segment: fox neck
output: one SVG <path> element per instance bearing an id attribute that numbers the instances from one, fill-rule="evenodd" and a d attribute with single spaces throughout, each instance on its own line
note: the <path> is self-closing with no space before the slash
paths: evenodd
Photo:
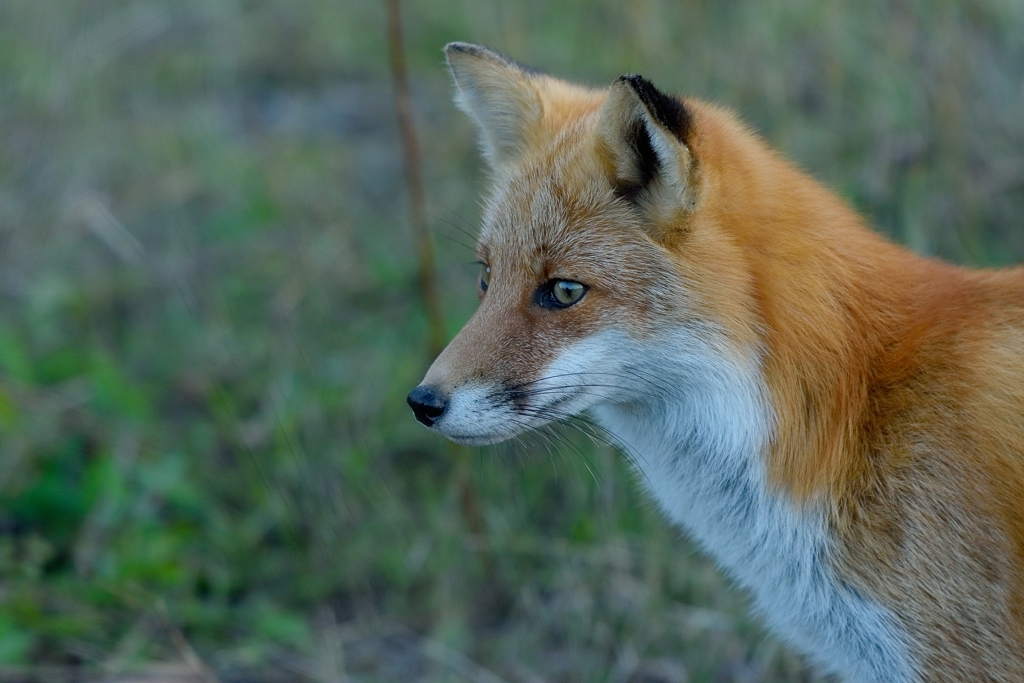
<path id="1" fill-rule="evenodd" d="M 913 673 L 901 636 L 886 613 L 837 580 L 829 562 L 830 543 L 823 506 L 819 503 L 796 505 L 790 497 L 770 484 L 764 458 L 774 421 L 770 397 L 756 363 L 746 363 L 694 342 L 694 334 L 682 331 L 675 339 L 659 339 L 657 359 L 643 353 L 649 367 L 634 372 L 656 372 L 665 393 L 661 398 L 626 404 L 603 404 L 592 410 L 599 423 L 619 440 L 654 496 L 673 521 L 684 527 L 738 582 L 751 591 L 763 615 L 794 645 L 811 654 L 821 666 L 836 667 L 856 681 L 911 681 Z"/>
<path id="2" fill-rule="evenodd" d="M 650 354 L 636 355 L 645 358 L 650 366 L 633 371 L 659 377 L 660 397 L 627 404 L 602 404 L 593 410 L 600 424 L 619 439 L 653 493 L 673 520 L 683 525 L 726 566 L 756 571 L 748 561 L 757 544 L 742 541 L 748 530 L 758 526 L 756 517 L 769 497 L 763 455 L 769 443 L 773 420 L 767 397 L 755 368 L 745 367 L 696 341 L 692 333 L 680 333 L 677 339 L 660 339 L 658 358 L 653 363 Z"/>
<path id="3" fill-rule="evenodd" d="M 648 353 L 633 355 L 645 359 L 646 367 L 631 370 L 659 378 L 660 396 L 626 404 L 601 404 L 593 411 L 598 421 L 620 440 L 651 491 L 673 521 L 682 525 L 744 584 L 750 585 L 765 572 L 766 550 L 772 547 L 762 535 L 779 532 L 785 520 L 818 526 L 821 515 L 811 508 L 802 514 L 769 487 L 764 456 L 770 444 L 774 421 L 769 394 L 755 362 L 727 356 L 687 329 L 646 346 L 659 349 L 655 359 Z"/>
<path id="4" fill-rule="evenodd" d="M 906 340 L 921 340 L 921 324 L 928 316 L 939 317 L 954 295 L 963 273 L 955 268 L 924 259 L 873 234 L 853 211 L 818 183 L 790 165 L 728 115 L 696 105 L 700 135 L 694 142 L 696 158 L 703 159 L 705 189 L 702 206 L 690 230 L 680 230 L 680 250 L 694 255 L 703 234 L 712 246 L 692 258 L 717 270 L 687 280 L 705 288 L 696 295 L 708 303 L 710 320 L 737 321 L 728 332 L 733 345 L 762 348 L 761 378 L 772 407 L 773 435 L 764 455 L 769 481 L 802 502 L 824 495 L 838 500 L 862 473 L 860 442 L 865 416 L 871 407 L 870 391 L 895 350 L 911 356 Z"/>

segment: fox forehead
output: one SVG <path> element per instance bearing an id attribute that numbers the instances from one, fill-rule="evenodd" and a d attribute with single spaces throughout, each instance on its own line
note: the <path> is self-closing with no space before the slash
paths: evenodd
<path id="1" fill-rule="evenodd" d="M 514 277 L 537 281 L 552 279 L 587 280 L 589 286 L 617 283 L 616 290 L 641 278 L 639 271 L 658 271 L 662 282 L 671 263 L 668 251 L 649 238 L 634 207 L 618 197 L 602 168 L 589 122 L 584 119 L 561 133 L 542 153 L 534 153 L 529 160 L 499 174 L 484 212 L 478 247 L 479 258 L 493 268 L 492 277 L 503 279 L 514 273 Z"/>
<path id="2" fill-rule="evenodd" d="M 536 141 L 519 162 L 502 168 L 496 175 L 490 199 L 486 206 L 480 240 L 483 245 L 506 240 L 519 249 L 536 248 L 572 239 L 583 225 L 580 219 L 591 218 L 610 210 L 615 211 L 611 186 L 601 178 L 587 143 L 592 137 L 591 128 L 582 121 L 559 133 L 552 139 Z"/>
<path id="3" fill-rule="evenodd" d="M 560 265 L 571 267 L 590 253 L 595 255 L 611 247 L 628 242 L 628 212 L 616 206 L 609 191 L 606 196 L 596 192 L 581 193 L 567 187 L 553 173 L 539 169 L 529 169 L 498 184 L 485 212 L 480 239 L 480 252 L 489 262 L 501 259 L 520 261 L 537 276 Z"/>

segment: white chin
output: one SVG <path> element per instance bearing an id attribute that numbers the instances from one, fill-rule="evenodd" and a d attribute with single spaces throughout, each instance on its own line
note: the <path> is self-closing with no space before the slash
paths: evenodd
<path id="1" fill-rule="evenodd" d="M 515 434 L 476 435 L 447 434 L 439 430 L 440 434 L 449 440 L 457 444 L 467 446 L 485 446 L 500 443 L 513 437 Z"/>

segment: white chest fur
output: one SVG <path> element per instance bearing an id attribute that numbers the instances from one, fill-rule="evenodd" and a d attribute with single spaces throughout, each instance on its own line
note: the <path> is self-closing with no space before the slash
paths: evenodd
<path id="1" fill-rule="evenodd" d="M 849 683 L 916 681 L 916 675 L 901 631 L 888 613 L 836 578 L 829 561 L 830 539 L 821 509 L 799 509 L 768 486 L 762 455 L 771 431 L 771 412 L 758 375 L 686 335 L 651 352 L 650 345 L 626 356 L 635 360 L 620 365 L 616 370 L 658 379 L 645 384 L 658 387 L 659 401 L 648 398 L 632 403 L 602 403 L 592 409 L 599 423 L 623 441 L 657 501 L 673 521 L 686 529 L 737 582 L 750 591 L 765 620 L 784 638 L 828 672 L 836 673 Z"/>

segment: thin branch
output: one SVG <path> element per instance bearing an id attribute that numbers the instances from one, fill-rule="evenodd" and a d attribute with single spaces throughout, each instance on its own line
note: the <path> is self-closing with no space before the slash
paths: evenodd
<path id="1" fill-rule="evenodd" d="M 406 181 L 410 204 L 410 214 L 419 263 L 419 283 L 429 326 L 428 344 L 431 357 L 436 357 L 444 347 L 446 334 L 441 303 L 440 289 L 434 266 L 434 253 L 428 225 L 425 194 L 421 168 L 421 157 L 415 125 L 402 37 L 400 4 L 399 0 L 387 0 L 388 41 L 392 76 L 399 127 L 403 150 Z"/>
<path id="2" fill-rule="evenodd" d="M 421 168 L 421 158 L 414 118 L 402 37 L 400 0 L 387 0 L 388 41 L 398 120 L 403 149 L 412 225 L 419 259 L 419 281 L 429 326 L 428 350 L 432 359 L 442 352 L 446 338 L 439 285 L 434 266 L 434 256 L 426 209 L 426 200 Z M 467 470 L 468 457 L 465 450 L 453 444 L 450 448 L 454 460 L 459 463 L 456 478 L 463 513 L 472 534 L 484 534 L 486 529 L 479 496 Z"/>

